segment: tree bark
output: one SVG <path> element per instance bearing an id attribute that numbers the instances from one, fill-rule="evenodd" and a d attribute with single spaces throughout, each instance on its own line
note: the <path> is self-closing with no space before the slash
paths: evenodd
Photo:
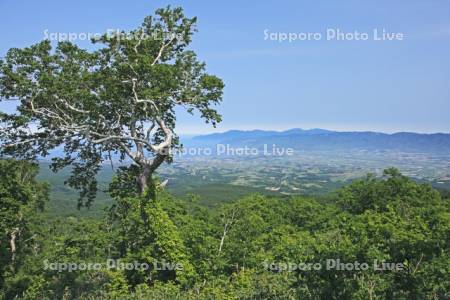
<path id="1" fill-rule="evenodd" d="M 166 160 L 167 156 L 166 154 L 162 154 L 158 153 L 154 158 L 150 164 L 146 163 L 140 164 L 141 170 L 136 179 L 139 187 L 139 191 L 141 195 L 143 195 L 148 187 L 149 185 L 149 180 L 152 180 L 151 176 L 162 163 Z"/>
<path id="2" fill-rule="evenodd" d="M 139 191 L 141 195 L 143 195 L 148 187 L 148 180 L 151 175 L 151 171 L 149 166 L 145 165 L 141 167 L 143 168 L 142 169 L 141 171 L 138 175 L 137 179 L 137 183 L 139 187 Z"/>
<path id="3" fill-rule="evenodd" d="M 220 243 L 218 253 L 220 254 L 222 250 L 226 236 L 227 235 L 230 228 L 230 226 L 232 226 L 234 224 L 236 215 L 236 209 L 233 209 L 231 215 L 229 219 L 226 219 L 226 216 L 224 216 L 224 228 Z"/>
<path id="4" fill-rule="evenodd" d="M 14 228 L 10 234 L 10 243 L 11 257 L 11 261 L 13 262 L 15 261 L 16 247 L 16 239 L 19 234 L 20 233 L 19 228 Z"/>

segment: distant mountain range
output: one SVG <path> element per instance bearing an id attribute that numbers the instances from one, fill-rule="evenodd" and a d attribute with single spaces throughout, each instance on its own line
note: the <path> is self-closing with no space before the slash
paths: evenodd
<path id="1" fill-rule="evenodd" d="M 227 144 L 237 147 L 245 146 L 252 147 L 261 147 L 265 144 L 271 145 L 274 144 L 281 147 L 290 147 L 299 150 L 348 150 L 352 149 L 371 150 L 390 150 L 437 153 L 444 154 L 450 154 L 450 134 L 441 133 L 429 134 L 424 134 L 405 132 L 390 134 L 375 132 L 342 132 L 319 129 L 311 129 L 307 130 L 297 128 L 284 131 L 271 131 L 257 130 L 247 131 L 233 130 L 225 132 L 198 136 L 194 137 L 187 143 L 189 146 L 200 145 Z"/>

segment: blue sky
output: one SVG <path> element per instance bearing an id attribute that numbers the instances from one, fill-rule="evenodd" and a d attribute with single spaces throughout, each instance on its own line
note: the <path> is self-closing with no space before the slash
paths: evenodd
<path id="1" fill-rule="evenodd" d="M 219 110 L 223 115 L 223 121 L 217 129 L 210 128 L 199 119 L 180 113 L 178 133 L 201 133 L 234 129 L 270 129 L 281 130 L 295 127 L 310 128 L 316 127 L 340 130 L 369 130 L 389 132 L 402 131 L 431 132 L 450 132 L 450 0 L 361 1 L 353 0 L 331 1 L 102 1 L 65 1 L 47 0 L 39 1 L 4 1 L 0 2 L 0 57 L 11 47 L 24 47 L 44 39 L 44 32 L 104 32 L 109 28 L 131 29 L 139 25 L 145 16 L 153 13 L 156 8 L 170 4 L 184 7 L 187 16 L 198 16 L 198 31 L 191 46 L 207 64 L 208 71 L 221 77 L 226 83 L 224 100 Z M 323 34 L 320 41 L 283 41 L 265 40 L 264 30 L 289 33 L 316 32 Z M 370 37 L 369 41 L 326 41 L 326 29 L 339 29 L 344 32 L 368 32 Z M 404 41 L 372 41 L 373 29 L 404 33 Z M 79 41 L 80 46 L 91 47 L 87 41 Z M 0 110 L 11 109 L 2 104 Z"/>

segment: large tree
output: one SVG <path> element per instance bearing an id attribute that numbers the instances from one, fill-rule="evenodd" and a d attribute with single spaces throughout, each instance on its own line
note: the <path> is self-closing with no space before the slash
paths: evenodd
<path id="1" fill-rule="evenodd" d="M 4 59 L 0 61 L 0 95 L 3 100 L 17 100 L 18 105 L 16 114 L 1 113 L 1 142 L 4 153 L 20 157 L 31 158 L 48 155 L 52 149 L 63 146 L 65 156 L 53 159 L 52 167 L 55 171 L 72 164 L 73 172 L 68 184 L 81 190 L 81 204 L 88 204 L 95 197 L 96 189 L 95 175 L 104 161 L 117 153 L 122 161 L 128 158 L 133 161 L 139 192 L 144 194 L 155 170 L 165 161 L 170 161 L 172 150 L 179 145 L 175 129 L 177 106 L 191 113 L 198 111 L 203 119 L 214 126 L 222 119 L 213 106 L 221 101 L 224 85 L 221 79 L 205 72 L 205 64 L 198 61 L 195 53 L 187 49 L 195 29 L 196 18 L 186 18 L 181 8 L 168 8 L 156 10 L 155 17 L 146 17 L 142 25 L 134 31 L 109 33 L 92 40 L 97 50 L 90 51 L 82 49 L 70 42 L 59 42 L 53 51 L 50 41 L 46 40 L 25 49 L 10 49 Z"/>

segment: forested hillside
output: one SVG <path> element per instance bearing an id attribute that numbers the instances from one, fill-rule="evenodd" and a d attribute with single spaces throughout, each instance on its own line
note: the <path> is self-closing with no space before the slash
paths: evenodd
<path id="1" fill-rule="evenodd" d="M 50 216 L 45 212 L 44 204 L 48 199 L 48 185 L 34 181 L 38 166 L 22 161 L 0 160 L 1 240 L 1 298 L 9 299 L 221 299 L 445 299 L 449 296 L 450 222 L 449 199 L 443 197 L 429 185 L 416 183 L 393 169 L 386 170 L 381 180 L 371 176 L 358 180 L 330 195 L 328 201 L 305 197 L 281 198 L 251 195 L 212 210 L 197 204 L 195 197 L 188 201 L 175 198 L 156 185 L 154 197 L 150 199 L 135 193 L 125 171 L 116 176 L 109 189 L 113 202 L 104 218 Z"/>

